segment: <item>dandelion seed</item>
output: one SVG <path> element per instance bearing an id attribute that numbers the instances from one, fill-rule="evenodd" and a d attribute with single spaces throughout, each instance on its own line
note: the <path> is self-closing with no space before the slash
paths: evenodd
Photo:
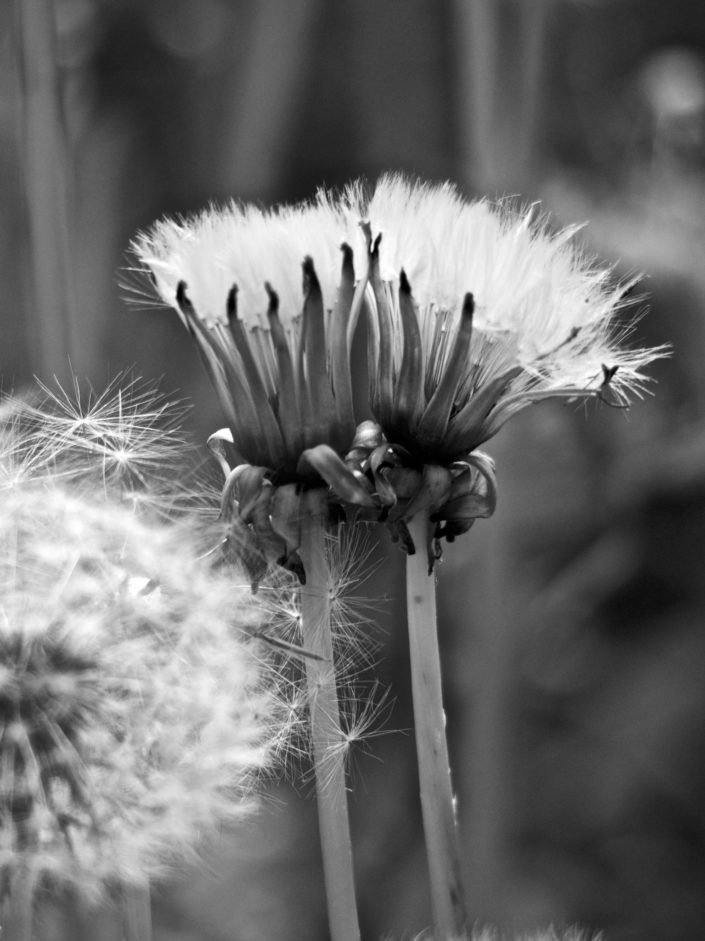
<path id="1" fill-rule="evenodd" d="M 346 688 L 346 695 L 343 701 L 343 713 L 341 749 L 348 760 L 353 746 L 361 746 L 369 755 L 368 742 L 379 737 L 396 733 L 400 731 L 385 728 L 393 710 L 395 701 L 391 696 L 389 688 L 383 688 L 379 681 L 375 680 L 366 685 L 351 685 Z"/>
<path id="2" fill-rule="evenodd" d="M 116 378 L 100 393 L 89 387 L 85 393 L 75 378 L 71 387 L 64 387 L 58 381 L 52 386 L 39 382 L 32 392 L 22 398 L 7 396 L 2 400 L 4 415 L 0 413 L 0 487 L 20 486 L 26 480 L 36 481 L 41 477 L 54 481 L 60 478 L 92 493 L 97 488 L 141 511 L 153 512 L 167 518 L 179 509 L 195 506 L 187 462 L 191 449 L 179 426 L 185 412 L 183 404 L 161 395 L 152 384 L 122 375 Z"/>
<path id="3" fill-rule="evenodd" d="M 353 619 L 359 622 L 361 618 L 366 622 L 371 619 L 363 616 L 361 612 L 377 607 L 381 604 L 380 600 L 369 596 L 364 592 L 365 583 L 378 570 L 378 563 L 373 557 L 375 542 L 373 528 L 366 526 L 341 524 L 336 530 L 328 534 L 326 541 L 326 551 L 328 562 L 329 598 L 334 611 L 339 608 L 340 616 L 334 615 L 335 620 L 345 620 L 346 609 L 354 610 Z"/>
<path id="4" fill-rule="evenodd" d="M 343 525 L 325 538 L 326 568 L 326 593 L 330 610 L 335 673 L 341 696 L 342 718 L 339 739 L 351 742 L 355 738 L 353 714 L 361 711 L 364 697 L 359 677 L 374 665 L 380 644 L 368 628 L 376 602 L 361 591 L 361 586 L 374 569 L 369 557 L 371 545 L 364 527 Z M 288 703 L 289 717 L 285 724 L 286 732 L 282 739 L 281 759 L 290 772 L 299 771 L 311 756 L 310 731 L 308 727 L 309 701 L 302 691 L 302 672 L 312 653 L 303 646 L 301 585 L 293 575 L 280 568 L 271 570 L 259 588 L 257 599 L 265 629 L 264 640 L 274 644 L 281 698 Z M 372 728 L 374 716 L 369 715 L 365 724 L 366 731 Z M 380 708 L 375 714 L 380 717 L 387 712 Z M 373 682 L 369 690 L 378 689 Z M 372 696 L 372 703 L 380 697 Z"/>

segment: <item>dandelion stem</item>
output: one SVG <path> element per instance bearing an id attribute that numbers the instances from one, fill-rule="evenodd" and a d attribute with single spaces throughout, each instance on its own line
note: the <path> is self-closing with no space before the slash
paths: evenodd
<path id="1" fill-rule="evenodd" d="M 325 543 L 327 511 L 325 490 L 321 488 L 307 491 L 301 529 L 300 553 L 306 572 L 306 583 L 302 589 L 302 620 L 303 646 L 322 659 L 306 658 L 307 683 L 310 701 L 310 716 L 321 844 L 330 929 L 331 941 L 359 941 L 360 936 L 355 899 L 354 877 L 345 780 L 345 750 L 340 747 L 343 737 L 340 720 L 330 623 L 330 605 Z"/>
<path id="2" fill-rule="evenodd" d="M 417 513 L 409 523 L 409 530 L 417 551 L 407 559 L 407 604 L 414 713 L 421 802 L 435 927 L 439 937 L 466 938 L 466 916 L 460 864 L 457 826 L 445 730 L 445 714 L 443 709 L 441 671 L 437 629 L 435 577 L 428 574 L 427 546 L 430 525 L 425 513 Z"/>

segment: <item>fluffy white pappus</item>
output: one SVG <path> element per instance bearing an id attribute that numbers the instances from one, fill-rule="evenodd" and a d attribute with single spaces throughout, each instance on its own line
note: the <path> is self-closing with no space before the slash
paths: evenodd
<path id="1" fill-rule="evenodd" d="M 56 379 L 52 386 L 39 382 L 22 395 L 0 397 L 0 490 L 43 479 L 50 483 L 60 478 L 88 491 L 102 490 L 136 507 L 166 515 L 193 502 L 187 491 L 188 458 L 192 449 L 179 426 L 186 410 L 183 403 L 160 393 L 153 384 L 121 373 L 101 391 L 82 387 L 76 378 L 69 386 L 62 386 Z"/>
<path id="2" fill-rule="evenodd" d="M 19 885 L 72 885 L 77 892 L 94 897 L 113 884 L 162 877 L 220 823 L 240 819 L 255 807 L 255 783 L 269 767 L 281 737 L 282 709 L 261 645 L 251 637 L 260 617 L 247 590 L 228 574 L 215 572 L 199 558 L 189 534 L 181 527 L 142 520 L 121 503 L 76 492 L 59 479 L 51 487 L 43 480 L 4 490 L 0 508 L 0 891 Z"/>
<path id="3" fill-rule="evenodd" d="M 398 324 L 394 334 L 396 366 L 401 364 L 403 342 L 398 302 L 399 272 L 404 268 L 418 311 L 426 355 L 426 367 L 440 376 L 448 362 L 465 295 L 470 292 L 474 298 L 473 342 L 470 355 L 474 365 L 491 351 L 503 360 L 502 366 L 517 365 L 524 371 L 514 384 L 516 392 L 535 382 L 542 391 L 596 389 L 602 380 L 601 364 L 620 367 L 613 383 L 628 392 L 642 388 L 642 368 L 662 351 L 625 349 L 622 345 L 632 326 L 621 317 L 626 295 L 637 279 L 619 284 L 612 269 L 588 257 L 575 238 L 582 225 L 554 232 L 536 206 L 522 207 L 515 201 L 466 201 L 452 184 L 431 185 L 411 181 L 397 174 L 383 176 L 364 209 L 374 235 L 381 232 L 380 271 L 389 291 L 393 315 Z M 431 344 L 439 316 L 444 318 L 445 343 Z M 428 363 L 432 348 L 435 362 Z"/>
<path id="4" fill-rule="evenodd" d="M 322 199 L 315 203 L 266 209 L 234 202 L 222 209 L 213 207 L 192 217 L 176 220 L 164 219 L 156 223 L 152 230 L 137 237 L 131 247 L 142 266 L 151 271 L 157 291 L 166 304 L 179 310 L 176 300 L 178 284 L 186 282 L 189 297 L 200 317 L 209 324 L 227 323 L 226 303 L 231 287 L 238 287 L 238 314 L 248 326 L 267 328 L 268 296 L 264 285 L 268 282 L 281 298 L 279 312 L 285 329 L 291 329 L 292 321 L 301 315 L 303 302 L 301 265 L 305 256 L 312 256 L 320 282 L 325 305 L 329 308 L 334 304 L 340 279 L 341 243 L 357 234 L 344 207 Z M 363 250 L 358 261 L 363 268 L 365 255 Z"/>
<path id="5" fill-rule="evenodd" d="M 163 301 L 175 308 L 178 282 L 185 281 L 195 309 L 204 320 L 226 322 L 226 299 L 233 284 L 239 285 L 238 313 L 247 325 L 267 327 L 266 281 L 279 293 L 281 319 L 297 317 L 302 309 L 301 262 L 307 254 L 313 258 L 327 308 L 333 306 L 340 281 L 340 244 L 345 241 L 353 248 L 357 278 L 365 274 L 367 246 L 360 222 L 369 221 L 373 238 L 381 233 L 380 272 L 393 300 L 404 268 L 422 319 L 422 332 L 431 333 L 438 312 L 453 314 L 446 326 L 450 336 L 455 330 L 465 294 L 471 291 L 475 301 L 474 330 L 511 346 L 511 357 L 546 389 L 597 387 L 602 379 L 601 364 L 620 367 L 614 382 L 629 390 L 641 388 L 641 370 L 654 356 L 654 351 L 625 350 L 621 345 L 628 328 L 615 316 L 622 310 L 624 294 L 634 283 L 618 284 L 611 269 L 588 259 L 574 239 L 580 225 L 553 234 L 534 206 L 522 210 L 511 202 L 466 201 L 453 184 L 426 184 L 388 173 L 370 191 L 358 180 L 336 194 L 321 189 L 313 202 L 267 209 L 234 203 L 222 210 L 212 208 L 189 219 L 160 221 L 151 231 L 138 236 L 132 246 L 141 264 L 150 270 Z M 402 330 L 395 331 L 397 366 L 402 354 Z M 398 304 L 392 303 L 394 318 L 399 319 Z M 442 357 L 452 347 L 448 341 L 440 352 Z"/>

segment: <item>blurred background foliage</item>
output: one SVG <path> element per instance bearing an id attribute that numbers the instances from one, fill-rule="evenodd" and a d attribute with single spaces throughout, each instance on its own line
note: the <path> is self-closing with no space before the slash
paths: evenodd
<path id="1" fill-rule="evenodd" d="M 617 262 L 620 273 L 644 272 L 640 341 L 673 341 L 674 357 L 653 369 L 655 396 L 624 412 L 545 403 L 514 420 L 488 448 L 498 462 L 501 501 L 497 514 L 447 550 L 441 571 L 449 728 L 473 917 L 509 931 L 578 921 L 616 941 L 693 941 L 705 927 L 705 578 L 705 6 L 690 0 L 337 0 L 15 0 L 0 4 L 0 265 L 2 270 L 1 363 L 5 389 L 73 371 L 99 388 L 125 367 L 193 400 L 189 427 L 200 440 L 224 423 L 189 341 L 175 316 L 126 302 L 126 248 L 133 233 L 163 213 L 185 212 L 232 197 L 267 202 L 305 198 L 318 186 L 391 169 L 458 182 L 469 196 L 514 194 L 543 203 L 558 224 L 590 220 L 583 237 L 590 251 Z M 190 869 L 154 894 L 155 937 L 161 941 L 314 941 L 326 936 L 311 787 L 272 787 L 264 812 L 245 833 L 225 834 L 200 868 Z M 364 938 L 409 937 L 430 922 L 418 804 L 403 630 L 398 625 L 401 560 L 396 548 L 377 548 L 378 567 L 361 592 L 387 598 L 374 630 L 383 647 L 379 671 L 396 700 L 387 731 L 354 756 L 352 811 Z M 61 908 L 45 908 L 42 938 L 76 937 L 75 926 Z M 119 938 L 117 915 L 98 912 L 86 938 Z"/>

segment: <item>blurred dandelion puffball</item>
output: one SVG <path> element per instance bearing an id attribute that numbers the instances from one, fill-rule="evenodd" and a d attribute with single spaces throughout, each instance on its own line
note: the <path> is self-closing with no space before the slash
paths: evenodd
<path id="1" fill-rule="evenodd" d="M 251 794 L 257 775 L 267 767 L 277 736 L 277 705 L 255 642 L 243 634 L 257 618 L 246 589 L 204 566 L 182 527 L 143 521 L 123 504 L 73 491 L 65 483 L 27 480 L 1 489 L 0 511 L 0 889 L 7 892 L 16 880 L 31 880 L 32 884 L 73 884 L 81 893 L 96 894 L 111 883 L 164 875 L 216 823 L 241 817 L 252 808 Z"/>

